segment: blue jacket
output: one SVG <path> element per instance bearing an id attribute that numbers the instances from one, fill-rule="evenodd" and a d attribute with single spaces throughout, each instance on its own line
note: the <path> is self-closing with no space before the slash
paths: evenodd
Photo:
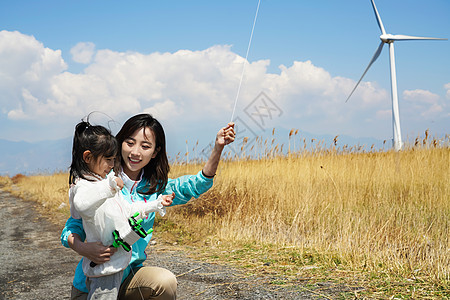
<path id="1" fill-rule="evenodd" d="M 173 179 L 169 179 L 167 186 L 162 194 L 168 194 L 175 193 L 175 197 L 172 205 L 186 204 L 192 197 L 197 198 L 211 188 L 213 184 L 213 179 L 204 177 L 201 171 L 196 175 L 188 175 Z M 130 274 L 130 267 L 134 268 L 142 265 L 146 258 L 145 250 L 153 234 L 149 234 L 146 238 L 139 239 L 132 247 L 132 256 L 130 264 L 124 271 L 123 280 Z M 61 242 L 65 247 L 69 247 L 67 240 L 69 235 L 73 233 L 78 234 L 83 241 L 86 236 L 83 227 L 81 219 L 75 219 L 70 217 L 67 221 L 61 235 Z M 145 180 L 141 180 L 137 187 L 130 191 L 125 187 L 121 190 L 125 199 L 130 202 L 137 201 L 155 201 L 159 194 L 155 193 L 151 195 L 143 195 L 135 192 L 146 185 Z M 73 283 L 74 287 L 83 292 L 88 292 L 85 283 L 86 278 L 83 272 L 80 261 L 76 269 Z M 155 213 L 151 213 L 141 224 L 146 231 L 153 227 L 155 215 Z"/>

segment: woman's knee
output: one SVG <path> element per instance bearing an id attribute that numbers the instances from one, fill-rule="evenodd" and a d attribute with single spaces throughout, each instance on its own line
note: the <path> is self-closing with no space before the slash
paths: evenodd
<path id="1" fill-rule="evenodd" d="M 167 269 L 156 267 L 142 267 L 137 270 L 122 284 L 121 291 L 121 295 L 124 295 L 123 299 L 131 299 L 134 294 L 142 294 L 145 299 L 159 299 L 163 300 L 176 299 L 177 280 L 175 275 Z"/>
<path id="2" fill-rule="evenodd" d="M 152 285 L 156 288 L 159 286 L 160 289 L 168 290 L 166 289 L 176 290 L 177 284 L 177 280 L 175 275 L 170 271 L 166 269 L 157 267 L 144 267 L 139 270 L 143 272 L 141 276 L 146 280 L 148 284 L 147 286 Z"/>

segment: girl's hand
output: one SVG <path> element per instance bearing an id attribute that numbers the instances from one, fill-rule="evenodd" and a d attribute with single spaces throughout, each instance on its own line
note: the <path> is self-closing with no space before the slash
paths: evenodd
<path id="1" fill-rule="evenodd" d="M 220 129 L 217 135 L 216 140 L 216 145 L 223 147 L 233 142 L 235 138 L 235 133 L 234 128 L 235 124 L 233 122 L 229 122 L 226 127 Z"/>
<path id="2" fill-rule="evenodd" d="M 162 199 L 161 204 L 164 206 L 170 206 L 172 203 L 175 196 L 175 193 L 170 194 L 172 195 L 162 195 Z"/>
<path id="3" fill-rule="evenodd" d="M 123 180 L 119 177 L 116 177 L 115 180 L 119 189 L 122 189 L 124 186 Z"/>

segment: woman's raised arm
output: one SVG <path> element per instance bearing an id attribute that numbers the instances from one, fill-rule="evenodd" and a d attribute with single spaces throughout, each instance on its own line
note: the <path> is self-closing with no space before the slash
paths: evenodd
<path id="1" fill-rule="evenodd" d="M 215 144 L 213 148 L 212 152 L 208 160 L 203 168 L 203 174 L 207 177 L 213 177 L 216 173 L 222 152 L 225 146 L 233 142 L 235 138 L 234 123 L 230 122 L 226 127 L 220 129 L 216 137 Z"/>

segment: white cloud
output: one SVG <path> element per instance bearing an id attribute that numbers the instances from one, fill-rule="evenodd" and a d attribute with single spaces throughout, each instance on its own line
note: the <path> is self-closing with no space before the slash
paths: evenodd
<path id="1" fill-rule="evenodd" d="M 23 96 L 23 89 L 28 90 L 28 94 L 38 99 L 38 101 L 46 101 L 46 96 L 50 94 L 48 88 L 55 77 L 68 68 L 62 57 L 60 50 L 53 50 L 45 47 L 32 36 L 25 35 L 16 31 L 12 32 L 4 30 L 0 32 L 0 104 L 4 112 L 14 109 L 20 109 L 21 104 L 23 104 L 23 112 L 27 114 L 27 105 Z"/>
<path id="2" fill-rule="evenodd" d="M 38 99 L 31 95 L 30 91 L 26 89 L 23 89 L 22 94 L 22 95 L 24 102 L 24 106 L 25 106 L 29 107 L 31 111 L 34 111 L 39 110 L 39 106 L 40 106 Z M 8 117 L 11 119 L 15 120 L 19 120 L 28 119 L 28 117 L 24 112 L 22 108 L 22 105 L 20 103 L 19 107 L 8 112 Z"/>
<path id="3" fill-rule="evenodd" d="M 72 48 L 71 48 L 70 52 L 72 56 L 72 60 L 78 63 L 85 64 L 89 64 L 92 60 L 92 58 L 95 53 L 95 44 L 91 42 L 81 42 L 77 44 Z"/>
<path id="4" fill-rule="evenodd" d="M 450 99 L 450 83 L 448 83 L 444 85 L 444 87 L 447 91 L 446 92 L 446 98 L 449 99 Z"/>
<path id="5" fill-rule="evenodd" d="M 200 51 L 182 50 L 172 53 L 156 53 L 145 54 L 134 52 L 118 52 L 106 49 L 95 50 L 95 45 L 91 43 L 80 43 L 70 50 L 74 60 L 87 65 L 84 71 L 78 74 L 68 72 L 60 51 L 46 48 L 33 37 L 16 32 L 0 31 L 0 101 L 3 115 L 7 115 L 10 120 L 31 120 L 42 123 L 49 120 L 62 126 L 73 126 L 75 122 L 92 111 L 102 111 L 117 120 L 144 111 L 154 113 L 160 120 L 168 120 L 176 126 L 184 126 L 188 121 L 225 123 L 229 121 L 236 96 L 244 59 L 231 51 L 231 46 L 219 45 Z M 274 125 L 318 133 L 324 133 L 333 129 L 338 134 L 367 135 L 377 135 L 380 118 L 386 119 L 386 115 L 390 113 L 390 99 L 388 92 L 373 82 L 362 82 L 348 103 L 344 103 L 355 82 L 344 77 L 333 77 L 324 69 L 314 65 L 311 61 L 296 61 L 290 66 L 281 65 L 279 74 L 268 73 L 269 60 L 260 60 L 247 64 L 235 116 L 243 117 L 245 108 L 263 91 L 284 111 L 281 117 L 272 119 Z M 438 96 L 426 91 L 404 91 L 403 97 L 408 101 L 426 107 L 427 114 L 436 114 L 445 109 Z"/>
<path id="6" fill-rule="evenodd" d="M 405 90 L 403 93 L 403 99 L 411 103 L 411 108 L 409 113 L 422 116 L 426 118 L 431 118 L 437 116 L 444 111 L 445 103 L 442 102 L 439 95 L 438 95 L 426 90 L 417 89 L 415 90 Z"/>
<path id="7" fill-rule="evenodd" d="M 151 107 L 144 109 L 144 112 L 149 113 L 159 120 L 167 120 L 171 121 L 174 118 L 179 116 L 183 113 L 181 109 L 172 101 L 171 100 L 167 100 L 167 101 L 157 103 Z"/>
<path id="8" fill-rule="evenodd" d="M 403 97 L 405 100 L 417 103 L 436 104 L 439 100 L 439 95 L 434 94 L 429 91 L 425 90 L 418 89 L 414 90 L 405 90 L 403 93 Z"/>
<path id="9" fill-rule="evenodd" d="M 286 112 L 285 118 L 280 119 L 280 123 L 307 131 L 324 133 L 334 129 L 340 134 L 353 134 L 369 119 L 374 117 L 377 109 L 386 105 L 382 102 L 387 96 L 386 91 L 371 82 L 362 82 L 348 103 L 344 102 L 356 83 L 352 80 L 340 77 L 333 77 L 324 69 L 316 66 L 310 61 L 301 62 L 296 60 L 291 67 L 280 66 L 281 74 L 264 74 L 265 81 L 263 87 L 268 89 L 268 94 L 272 96 L 273 100 L 277 101 L 282 110 Z M 369 134 L 364 132 L 357 132 L 361 134 Z"/>

